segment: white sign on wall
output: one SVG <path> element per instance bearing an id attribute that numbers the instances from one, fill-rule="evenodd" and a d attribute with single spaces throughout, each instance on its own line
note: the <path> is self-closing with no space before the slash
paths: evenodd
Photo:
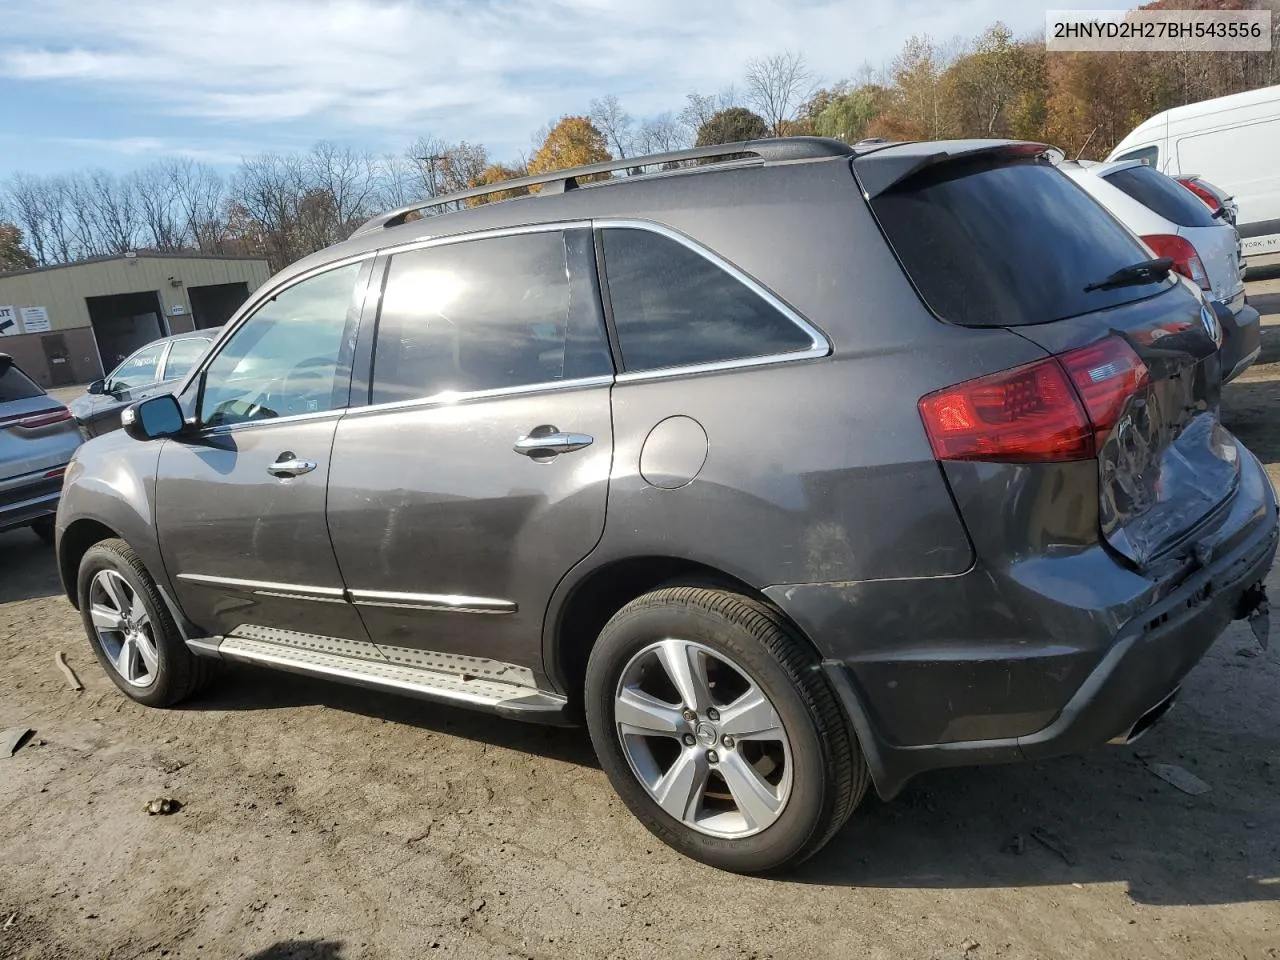
<path id="1" fill-rule="evenodd" d="M 50 321 L 46 308 L 42 306 L 36 307 L 25 307 L 21 309 L 21 315 L 23 328 L 26 333 L 40 333 L 49 332 L 51 328 Z"/>
<path id="2" fill-rule="evenodd" d="M 0 306 L 0 336 L 16 335 L 20 332 L 13 306 Z"/>

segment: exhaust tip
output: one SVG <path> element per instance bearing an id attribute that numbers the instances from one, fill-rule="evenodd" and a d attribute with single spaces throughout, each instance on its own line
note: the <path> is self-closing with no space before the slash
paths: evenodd
<path id="1" fill-rule="evenodd" d="M 1177 696 L 1180 691 L 1179 686 L 1140 716 L 1127 732 L 1112 739 L 1109 743 L 1115 745 L 1129 745 L 1134 743 L 1144 735 L 1154 726 L 1167 715 L 1174 705 Z"/>

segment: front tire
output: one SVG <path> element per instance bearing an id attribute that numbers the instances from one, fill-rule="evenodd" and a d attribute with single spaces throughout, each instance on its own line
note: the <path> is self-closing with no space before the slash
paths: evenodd
<path id="1" fill-rule="evenodd" d="M 652 833 L 683 854 L 718 868 L 744 873 L 761 873 L 793 867 L 821 848 L 844 823 L 867 789 L 870 776 L 853 734 L 810 649 L 775 611 L 751 598 L 720 589 L 684 586 L 659 589 L 628 603 L 606 625 L 589 659 L 586 680 L 586 712 L 590 733 L 603 768 L 623 802 Z"/>
<path id="2" fill-rule="evenodd" d="M 123 693 L 146 706 L 168 707 L 189 697 L 208 681 L 212 664 L 190 653 L 155 583 L 139 557 L 123 539 L 108 539 L 95 544 L 86 552 L 79 567 L 77 590 L 82 619 L 92 650 L 109 677 Z"/>

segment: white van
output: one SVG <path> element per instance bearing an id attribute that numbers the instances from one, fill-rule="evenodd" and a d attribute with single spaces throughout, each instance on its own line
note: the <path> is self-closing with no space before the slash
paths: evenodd
<path id="1" fill-rule="evenodd" d="M 1198 174 L 1234 196 L 1239 208 L 1237 227 L 1243 242 L 1243 252 L 1250 267 L 1280 263 L 1280 84 L 1171 109 L 1144 121 L 1118 144 L 1107 160 L 1143 159 L 1169 176 Z"/>

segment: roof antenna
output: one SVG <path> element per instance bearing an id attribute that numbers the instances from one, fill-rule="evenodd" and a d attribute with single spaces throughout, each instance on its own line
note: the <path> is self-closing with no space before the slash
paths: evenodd
<path id="1" fill-rule="evenodd" d="M 1099 126 L 1095 126 L 1082 145 L 1074 160 L 1078 162 L 1080 158 L 1095 134 Z"/>

